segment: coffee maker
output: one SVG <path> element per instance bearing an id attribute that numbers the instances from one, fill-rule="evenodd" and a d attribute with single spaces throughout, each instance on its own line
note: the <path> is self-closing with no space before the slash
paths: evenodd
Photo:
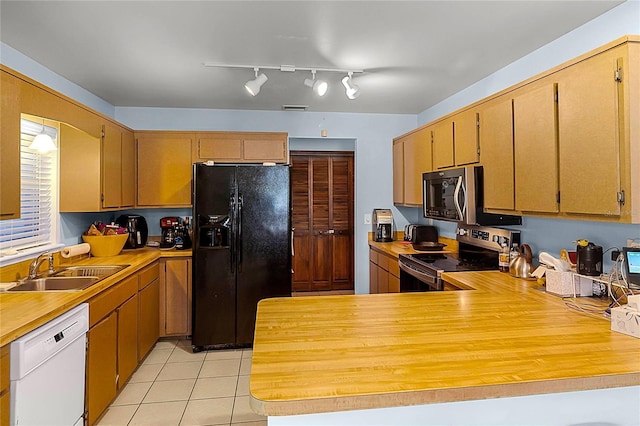
<path id="1" fill-rule="evenodd" d="M 374 209 L 373 212 L 372 221 L 374 237 L 374 241 L 379 242 L 389 242 L 393 241 L 393 222 L 392 213 L 390 209 Z"/>
<path id="2" fill-rule="evenodd" d="M 161 234 L 160 249 L 165 248 L 166 249 L 175 247 L 176 243 L 177 232 L 177 228 L 180 223 L 180 217 L 164 217 L 160 219 Z"/>

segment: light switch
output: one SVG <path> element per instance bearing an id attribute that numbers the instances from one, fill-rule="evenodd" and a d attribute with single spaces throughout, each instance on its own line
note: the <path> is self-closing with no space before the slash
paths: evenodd
<path id="1" fill-rule="evenodd" d="M 364 224 L 367 225 L 371 224 L 371 214 L 364 214 Z"/>

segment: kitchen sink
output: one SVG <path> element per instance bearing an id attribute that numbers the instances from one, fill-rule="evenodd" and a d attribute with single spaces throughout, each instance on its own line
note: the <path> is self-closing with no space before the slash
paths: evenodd
<path id="1" fill-rule="evenodd" d="M 66 267 L 48 276 L 25 280 L 20 282 L 17 286 L 8 289 L 8 291 L 76 291 L 83 290 L 107 277 L 116 273 L 130 265 L 112 265 L 104 266 L 100 266 L 74 266 Z"/>
<path id="2" fill-rule="evenodd" d="M 109 276 L 127 267 L 129 265 L 112 265 L 104 266 L 72 266 L 64 268 L 51 274 L 52 277 L 97 277 L 101 279 Z"/>
<path id="3" fill-rule="evenodd" d="M 18 285 L 9 289 L 8 291 L 55 291 L 82 290 L 87 288 L 100 280 L 100 278 L 91 276 L 77 277 L 49 277 L 32 279 L 23 281 Z"/>

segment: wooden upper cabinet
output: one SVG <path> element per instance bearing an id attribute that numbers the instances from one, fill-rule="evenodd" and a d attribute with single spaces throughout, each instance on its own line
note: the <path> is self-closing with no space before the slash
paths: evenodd
<path id="1" fill-rule="evenodd" d="M 556 103 L 555 99 L 556 91 L 556 85 L 550 78 L 546 78 L 513 92 L 514 126 L 515 188 L 515 204 L 516 210 L 525 212 L 554 213 L 559 211 L 558 196 L 558 148 Z"/>
<path id="2" fill-rule="evenodd" d="M 454 125 L 452 119 L 446 119 L 434 125 L 433 130 L 433 169 L 440 169 L 455 166 L 454 151 Z"/>
<path id="3" fill-rule="evenodd" d="M 479 143 L 478 120 L 478 115 L 475 108 L 472 108 L 457 114 L 453 117 L 454 127 L 454 161 L 456 166 L 460 166 L 479 162 Z"/>
<path id="4" fill-rule="evenodd" d="M 197 142 L 194 147 L 193 162 L 208 161 L 239 163 L 260 163 L 265 162 L 288 163 L 288 133 L 278 133 L 258 132 L 254 133 L 232 132 L 205 132 L 197 134 Z"/>
<path id="5" fill-rule="evenodd" d="M 1 100 L 0 109 L 0 220 L 20 218 L 20 114 L 21 110 L 20 103 L 20 94 L 21 86 L 19 81 L 2 70 L 0 74 Z"/>
<path id="6" fill-rule="evenodd" d="M 393 204 L 404 204 L 404 156 L 403 152 L 404 144 L 404 138 L 400 138 L 393 141 L 393 149 L 392 153 L 393 163 Z"/>
<path id="7" fill-rule="evenodd" d="M 102 182 L 102 208 L 115 208 L 121 206 L 122 180 L 121 168 L 122 148 L 122 134 L 119 128 L 113 125 L 107 124 L 103 127 L 102 156 L 103 179 Z"/>
<path id="8" fill-rule="evenodd" d="M 422 206 L 422 173 L 432 170 L 431 132 L 431 128 L 423 128 L 406 137 L 404 144 L 404 205 Z"/>
<path id="9" fill-rule="evenodd" d="M 102 210 L 101 193 L 101 143 L 100 139 L 67 124 L 61 123 L 59 137 L 60 185 L 60 212 L 95 212 Z"/>
<path id="10" fill-rule="evenodd" d="M 480 159 L 484 169 L 484 207 L 487 209 L 514 210 L 515 206 L 513 134 L 512 111 L 512 101 L 510 96 L 503 96 L 483 106 L 480 111 Z"/>
<path id="11" fill-rule="evenodd" d="M 126 129 L 110 124 L 104 126 L 102 153 L 103 155 L 102 161 L 103 167 L 102 176 L 103 188 L 103 208 L 107 209 L 112 208 L 134 207 L 135 203 L 135 141 L 133 133 Z"/>
<path id="12" fill-rule="evenodd" d="M 187 207 L 191 205 L 191 179 L 192 171 L 191 152 L 195 137 L 194 133 L 164 132 L 141 132 L 136 134 L 137 186 L 137 206 L 144 207 Z"/>
<path id="13" fill-rule="evenodd" d="M 135 207 L 136 181 L 135 167 L 136 155 L 135 141 L 134 132 L 124 129 L 122 130 L 121 149 L 121 207 Z"/>
<path id="14" fill-rule="evenodd" d="M 614 216 L 619 216 L 622 209 L 617 197 L 621 190 L 620 161 L 620 124 L 625 122 L 621 119 L 625 107 L 622 82 L 616 81 L 629 71 L 626 67 L 628 63 L 625 49 L 620 47 L 602 53 L 567 68 L 558 73 L 558 119 L 560 167 L 560 207 L 562 212 Z"/>

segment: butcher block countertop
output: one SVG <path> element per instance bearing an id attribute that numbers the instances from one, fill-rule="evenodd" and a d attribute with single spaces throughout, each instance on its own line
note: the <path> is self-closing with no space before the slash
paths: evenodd
<path id="1" fill-rule="evenodd" d="M 161 257 L 182 257 L 192 255 L 190 250 L 179 251 L 175 250 L 162 251 L 154 248 L 144 248 L 133 250 L 123 250 L 120 255 L 111 257 L 94 257 L 75 260 L 71 263 L 61 266 L 82 265 L 129 265 L 128 267 L 88 288 L 80 291 L 15 292 L 0 292 L 0 346 L 7 344 L 31 331 L 81 303 L 86 301 Z"/>
<path id="2" fill-rule="evenodd" d="M 276 298 L 259 302 L 250 381 L 251 406 L 258 413 L 270 416 L 306 414 L 348 410 L 391 407 L 638 385 L 640 381 L 640 339 L 610 331 L 609 320 L 568 309 L 561 298 L 544 293 L 534 282 L 513 278 L 501 272 L 459 272 L 442 275 L 446 281 L 470 290 L 442 292 Z"/>

